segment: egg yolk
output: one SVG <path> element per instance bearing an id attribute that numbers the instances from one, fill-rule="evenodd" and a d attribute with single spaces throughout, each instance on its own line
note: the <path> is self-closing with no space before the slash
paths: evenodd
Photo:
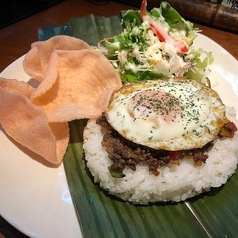
<path id="1" fill-rule="evenodd" d="M 179 100 L 175 97 L 169 93 L 161 91 L 145 90 L 146 91 L 139 92 L 133 96 L 130 100 L 128 104 L 128 108 L 127 109 L 130 116 L 136 120 L 145 120 L 152 123 L 157 127 L 159 126 L 159 121 L 163 121 L 169 124 L 177 120 L 175 119 L 180 117 L 182 110 Z"/>
<path id="2" fill-rule="evenodd" d="M 176 79 L 156 80 L 147 81 L 137 84 L 126 85 L 114 96 L 112 101 L 106 112 L 106 116 L 110 124 L 124 137 L 130 141 L 157 149 L 161 149 L 174 151 L 184 149 L 200 148 L 217 136 L 225 117 L 225 107 L 220 99 L 218 94 L 213 90 L 193 81 Z"/>

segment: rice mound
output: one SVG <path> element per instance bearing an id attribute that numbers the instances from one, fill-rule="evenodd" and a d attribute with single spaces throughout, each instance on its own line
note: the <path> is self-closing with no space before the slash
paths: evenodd
<path id="1" fill-rule="evenodd" d="M 101 146 L 102 134 L 100 130 L 100 126 L 95 123 L 95 120 L 89 120 L 87 125 L 84 130 L 84 142 L 83 146 L 88 167 L 96 183 L 109 193 L 129 202 L 136 204 L 142 204 L 146 205 L 150 202 L 183 201 L 188 198 L 193 197 L 203 192 L 208 191 L 213 187 L 219 187 L 226 182 L 235 172 L 238 161 L 238 133 L 235 133 L 234 138 L 217 139 L 212 149 L 208 152 L 209 157 L 204 165 L 195 167 L 192 159 L 188 157 L 180 161 L 180 165 L 172 164 L 159 168 L 160 174 L 158 177 L 148 172 L 148 166 L 141 163 L 136 167 L 136 171 L 132 171 L 130 168 L 126 168 L 122 171 L 126 176 L 122 178 L 116 178 L 112 177 L 108 169 L 112 162 L 108 157 L 105 148 Z M 237 125 L 235 109 L 227 107 L 227 117 Z"/>

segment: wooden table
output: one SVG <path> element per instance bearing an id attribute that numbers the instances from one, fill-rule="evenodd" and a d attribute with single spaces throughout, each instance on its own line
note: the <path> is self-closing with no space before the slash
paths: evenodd
<path id="1" fill-rule="evenodd" d="M 107 3 L 101 5 L 97 5 L 85 0 L 66 0 L 66 1 L 47 9 L 4 28 L 0 29 L 0 72 L 11 63 L 27 52 L 30 48 L 30 44 L 38 40 L 38 28 L 43 28 L 64 23 L 68 21 L 72 17 L 78 17 L 85 16 L 89 14 L 92 14 L 100 16 L 108 16 L 117 15 L 122 10 L 131 9 L 134 7 L 110 1 Z M 195 23 L 195 26 L 201 29 L 203 34 L 215 41 L 219 44 L 238 60 L 238 35 L 212 28 L 199 24 Z M 16 237 L 20 238 L 25 236 L 20 234 L 1 218 L 0 219 L 0 231 L 3 230 L 10 235 L 5 237 Z"/>

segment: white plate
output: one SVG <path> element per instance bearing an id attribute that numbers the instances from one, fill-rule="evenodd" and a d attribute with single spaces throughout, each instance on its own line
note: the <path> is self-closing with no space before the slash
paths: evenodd
<path id="1" fill-rule="evenodd" d="M 30 152 L 17 145 L 4 134 L 3 130 L 0 130 L 0 214 L 9 222 L 19 230 L 31 237 L 35 237 L 50 238 L 55 237 L 59 238 L 64 237 L 77 238 L 82 236 L 71 198 L 68 188 L 63 165 L 58 168 L 51 168 L 44 165 L 35 160 L 33 153 Z M 206 51 L 212 51 L 216 62 L 211 66 L 212 71 L 209 77 L 214 87 L 219 93 L 223 101 L 226 105 L 235 107 L 238 114 L 238 69 L 237 60 L 233 57 L 219 45 L 203 35 L 199 35 L 195 42 L 195 46 L 203 48 Z M 22 67 L 23 56 L 5 69 L 0 76 L 8 78 L 14 78 L 21 80 L 28 81 L 29 77 L 25 73 Z"/>

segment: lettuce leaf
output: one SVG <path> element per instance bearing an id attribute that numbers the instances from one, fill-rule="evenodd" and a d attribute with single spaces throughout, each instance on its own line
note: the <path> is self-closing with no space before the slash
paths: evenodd
<path id="1" fill-rule="evenodd" d="M 173 37 L 184 40 L 186 41 L 189 47 L 189 51 L 181 56 L 178 56 L 177 52 L 166 52 L 163 48 L 163 43 L 160 48 L 155 39 L 152 43 L 151 37 L 150 26 L 144 22 L 141 18 L 139 10 L 130 10 L 125 13 L 122 20 L 122 24 L 125 26 L 124 31 L 119 34 L 114 36 L 111 40 L 105 42 L 107 50 L 107 56 L 118 71 L 121 77 L 123 83 L 130 82 L 138 82 L 147 79 L 171 77 L 180 75 L 201 82 L 208 72 L 208 66 L 213 63 L 213 57 L 211 53 L 202 51 L 202 49 L 195 49 L 193 46 L 193 42 L 196 37 L 199 30 L 198 28 L 194 28 L 193 23 L 182 18 L 178 12 L 167 2 L 162 2 L 159 8 L 153 8 L 148 14 L 162 25 L 167 32 Z M 180 71 L 173 71 L 169 69 L 170 64 L 166 64 L 171 61 L 174 61 L 174 65 L 179 64 L 176 68 L 186 68 L 186 65 L 193 65 L 193 68 L 185 70 L 182 75 Z M 151 47 L 155 50 L 155 60 L 152 52 L 148 59 L 146 51 Z M 156 66 L 156 64 L 165 65 L 168 69 L 164 70 Z M 156 54 L 162 54 L 159 60 L 156 58 Z"/>

